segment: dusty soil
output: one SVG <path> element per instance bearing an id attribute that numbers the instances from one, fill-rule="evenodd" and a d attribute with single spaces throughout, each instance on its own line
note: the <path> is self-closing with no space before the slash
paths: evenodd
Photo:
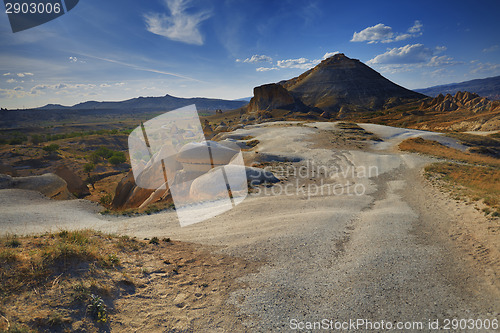
<path id="1" fill-rule="evenodd" d="M 55 262 L 48 272 L 40 272 L 37 279 L 32 279 L 30 273 L 21 278 L 3 270 L 1 275 L 3 290 L 0 311 L 0 330 L 29 329 L 41 332 L 97 332 L 106 331 L 131 332 L 194 332 L 205 331 L 208 327 L 212 331 L 242 331 L 243 315 L 238 315 L 234 306 L 227 304 L 228 294 L 246 285 L 235 280 L 241 276 L 256 272 L 262 263 L 213 253 L 213 248 L 183 242 L 158 240 L 158 244 L 121 237 L 98 235 L 91 236 L 100 248 L 100 254 L 109 261 L 104 264 L 95 258 L 65 258 L 64 262 Z M 21 245 L 9 250 L 17 254 L 16 260 L 1 264 L 22 270 L 31 253 L 41 249 L 59 238 L 58 234 L 36 237 L 17 238 Z M 105 307 L 103 320 L 99 320 L 89 307 L 91 294 L 103 299 Z M 16 286 L 12 281 L 20 278 L 23 286 Z M 2 253 L 8 249 L 3 243 L 1 247 Z M 10 288 L 9 294 L 4 293 Z M 12 280 L 6 281 L 7 276 Z"/>

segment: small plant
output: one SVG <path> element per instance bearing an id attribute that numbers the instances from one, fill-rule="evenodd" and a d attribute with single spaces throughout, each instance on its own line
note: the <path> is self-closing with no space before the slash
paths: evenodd
<path id="1" fill-rule="evenodd" d="M 12 239 L 7 240 L 6 244 L 5 244 L 7 247 L 16 248 L 20 246 L 21 244 L 22 243 L 18 240 L 16 235 L 14 235 Z"/>
<path id="2" fill-rule="evenodd" d="M 159 245 L 159 241 L 158 237 L 153 237 L 149 242 L 149 244 Z"/>
<path id="3" fill-rule="evenodd" d="M 104 205 L 105 206 L 110 206 L 113 201 L 113 197 L 111 193 L 108 193 L 104 195 L 99 199 L 100 204 Z"/>
<path id="4" fill-rule="evenodd" d="M 163 242 L 167 242 L 167 243 L 171 242 L 171 239 L 167 237 L 168 238 L 163 238 L 162 240 Z"/>
<path id="5" fill-rule="evenodd" d="M 75 301 L 79 302 L 83 302 L 87 301 L 90 295 L 89 290 L 90 289 L 86 288 L 83 284 L 78 284 L 74 286 L 73 287 L 73 297 Z"/>
<path id="6" fill-rule="evenodd" d="M 113 253 L 108 255 L 108 261 L 111 266 L 119 265 L 120 263 L 120 258 L 116 255 L 118 254 Z"/>
<path id="7" fill-rule="evenodd" d="M 90 303 L 88 306 L 88 310 L 94 318 L 98 323 L 105 323 L 108 321 L 107 312 L 107 308 L 103 300 L 100 296 L 92 294 L 90 296 Z"/>

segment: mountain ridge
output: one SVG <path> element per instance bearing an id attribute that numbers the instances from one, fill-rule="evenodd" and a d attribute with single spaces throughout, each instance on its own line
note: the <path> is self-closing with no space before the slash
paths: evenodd
<path id="1" fill-rule="evenodd" d="M 39 110 L 59 109 L 80 110 L 86 110 L 90 109 L 97 110 L 114 110 L 118 109 L 137 110 L 147 109 L 149 111 L 154 111 L 171 110 L 193 104 L 196 104 L 198 110 L 205 110 L 214 111 L 218 109 L 225 110 L 235 109 L 247 105 L 246 101 L 229 100 L 210 98 L 197 97 L 189 98 L 185 98 L 177 97 L 166 94 L 165 96 L 155 97 L 142 97 L 133 98 L 121 101 L 87 101 L 76 104 L 72 106 L 65 106 L 58 104 L 50 104 L 37 108 Z"/>

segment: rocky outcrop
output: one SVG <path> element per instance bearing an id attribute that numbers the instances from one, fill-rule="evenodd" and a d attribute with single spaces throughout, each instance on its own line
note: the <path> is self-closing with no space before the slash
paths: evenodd
<path id="1" fill-rule="evenodd" d="M 116 189 L 114 198 L 112 204 L 113 209 L 121 210 L 140 207 L 156 190 L 146 189 L 137 186 L 135 181 L 134 176 L 131 170 L 118 184 Z"/>
<path id="2" fill-rule="evenodd" d="M 462 92 L 458 91 L 454 96 L 448 94 L 444 96 L 440 94 L 436 97 L 422 103 L 420 107 L 422 110 L 442 112 L 450 112 L 460 110 L 471 112 L 475 114 L 477 113 L 494 111 L 500 107 L 500 103 L 488 99 L 480 96 L 474 93 L 466 92 Z"/>
<path id="3" fill-rule="evenodd" d="M 17 172 L 11 165 L 7 165 L 0 163 L 0 174 L 4 174 L 9 175 L 13 177 L 15 177 L 17 176 Z"/>
<path id="4" fill-rule="evenodd" d="M 189 143 L 184 146 L 175 157 L 175 160 L 165 164 L 167 170 L 167 174 L 176 174 L 173 182 L 177 184 L 184 183 L 189 186 L 192 181 L 214 168 L 228 164 L 239 151 L 224 146 L 214 141 L 206 141 L 202 143 Z M 171 198 L 168 182 L 165 181 L 162 170 L 149 163 L 138 177 L 139 179 L 136 183 L 133 172 L 130 172 L 118 183 L 112 205 L 114 209 L 121 210 L 133 208 L 144 208 L 153 203 L 165 200 Z M 157 188 L 146 188 L 140 187 L 137 183 L 142 184 L 148 184 L 152 187 Z M 210 145 L 210 157 L 208 154 L 207 145 Z"/>
<path id="5" fill-rule="evenodd" d="M 17 177 L 13 177 L 6 175 L 1 175 L 0 180 L 0 189 L 19 189 L 35 191 L 39 192 L 52 199 L 61 200 L 66 200 L 74 198 L 72 194 L 68 191 L 67 184 L 63 179 L 56 175 L 51 173 L 50 173 L 39 176 Z"/>
<path id="6" fill-rule="evenodd" d="M 54 174 L 65 180 L 67 184 L 68 191 L 78 197 L 82 197 L 91 194 L 87 186 L 79 176 L 77 175 L 70 169 L 66 166 L 63 165 L 56 168 Z"/>
<path id="7" fill-rule="evenodd" d="M 282 108 L 284 109 L 293 108 L 295 104 L 295 101 L 293 97 L 282 85 L 273 83 L 272 84 L 268 84 L 257 87 L 254 88 L 254 96 L 251 100 L 247 108 L 249 113 L 254 113 L 259 111 L 263 111 Z"/>

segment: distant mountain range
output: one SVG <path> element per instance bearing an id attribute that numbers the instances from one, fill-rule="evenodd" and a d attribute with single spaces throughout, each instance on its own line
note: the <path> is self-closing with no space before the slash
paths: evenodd
<path id="1" fill-rule="evenodd" d="M 189 105 L 195 104 L 199 111 L 214 111 L 218 109 L 227 110 L 236 109 L 245 105 L 248 101 L 238 100 L 230 100 L 203 98 L 185 98 L 175 97 L 167 94 L 161 97 L 140 97 L 118 102 L 105 102 L 89 101 L 77 104 L 73 106 L 65 106 L 57 104 L 49 104 L 37 109 L 46 110 L 125 110 L 167 111 L 183 107 Z"/>
<path id="2" fill-rule="evenodd" d="M 423 89 L 416 89 L 417 92 L 424 94 L 428 96 L 434 97 L 440 94 L 446 95 L 447 94 L 455 95 L 459 91 L 466 91 L 477 94 L 483 97 L 493 100 L 500 100 L 500 76 L 499 76 L 482 79 L 478 79 L 457 83 L 435 86 Z"/>

